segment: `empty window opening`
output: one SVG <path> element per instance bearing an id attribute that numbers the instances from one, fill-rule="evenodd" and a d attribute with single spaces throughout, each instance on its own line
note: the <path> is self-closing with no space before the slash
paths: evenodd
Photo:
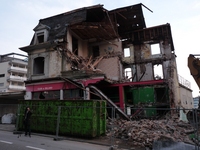
<path id="1" fill-rule="evenodd" d="M 124 57 L 130 57 L 130 48 L 124 48 Z"/>
<path id="2" fill-rule="evenodd" d="M 169 100 L 168 95 L 168 89 L 165 87 L 161 87 L 153 89 L 155 90 L 155 94 L 156 102 L 161 103 L 159 104 L 164 103 L 162 104 L 166 103 L 164 104 L 168 103 L 168 98 Z"/>
<path id="3" fill-rule="evenodd" d="M 160 54 L 160 48 L 159 44 L 151 44 L 151 53 L 152 55 L 159 54 Z"/>
<path id="4" fill-rule="evenodd" d="M 80 99 L 78 100 L 82 99 L 83 95 L 82 90 L 78 89 L 66 89 L 68 90 L 64 90 L 63 97 L 65 99 L 69 99 L 67 100 L 74 99 Z"/>
<path id="5" fill-rule="evenodd" d="M 154 72 L 154 79 L 156 80 L 163 79 L 163 69 L 161 64 L 157 64 L 153 66 Z"/>
<path id="6" fill-rule="evenodd" d="M 131 68 L 127 68 L 124 70 L 125 76 L 125 78 L 128 79 L 132 78 L 132 73 Z"/>
<path id="7" fill-rule="evenodd" d="M 93 58 L 98 57 L 100 55 L 99 50 L 99 46 L 93 46 L 92 48 Z"/>
<path id="8" fill-rule="evenodd" d="M 76 39 L 76 38 L 72 36 L 72 52 L 76 55 L 78 55 L 78 39 Z"/>
<path id="9" fill-rule="evenodd" d="M 40 32 L 42 33 L 37 33 L 37 39 L 38 43 L 43 43 L 44 41 L 44 32 Z"/>
<path id="10" fill-rule="evenodd" d="M 127 92 L 129 93 L 126 93 L 127 100 L 127 104 L 133 104 L 133 93 L 131 92 Z"/>
<path id="11" fill-rule="evenodd" d="M 5 74 L 0 74 L 0 78 L 5 77 Z"/>
<path id="12" fill-rule="evenodd" d="M 34 74 L 44 74 L 44 57 L 38 57 L 34 59 L 33 73 Z"/>

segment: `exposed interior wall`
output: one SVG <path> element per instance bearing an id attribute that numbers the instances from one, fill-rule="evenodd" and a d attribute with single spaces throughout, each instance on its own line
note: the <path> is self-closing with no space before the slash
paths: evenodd
<path id="1" fill-rule="evenodd" d="M 161 51 L 162 57 L 167 59 L 171 59 L 172 53 L 171 45 L 168 40 L 163 40 L 159 42 L 160 49 Z"/>
<path id="2" fill-rule="evenodd" d="M 137 77 L 138 81 L 143 81 L 154 80 L 153 76 L 152 63 L 145 63 L 147 64 L 144 63 L 142 64 L 138 64 L 137 67 Z"/>
<path id="3" fill-rule="evenodd" d="M 99 56 L 103 56 L 104 57 L 99 63 L 96 68 L 102 71 L 106 76 L 107 77 L 114 80 L 121 80 L 123 75 L 122 66 L 121 62 L 118 56 L 121 54 L 122 54 L 122 42 L 116 39 L 117 40 L 106 41 L 95 43 L 89 44 L 89 57 L 94 55 L 93 52 L 93 47 L 97 46 L 99 51 Z"/>
<path id="4" fill-rule="evenodd" d="M 69 30 L 69 32 L 67 32 L 67 50 L 68 48 L 71 52 L 72 50 L 72 34 Z"/>
<path id="5" fill-rule="evenodd" d="M 152 58 L 152 53 L 150 44 L 143 43 L 145 44 L 142 44 L 139 46 L 139 50 L 138 48 L 136 52 L 137 52 L 136 58 L 137 56 L 138 60 L 137 58 L 138 61 L 150 59 Z"/>
<path id="6" fill-rule="evenodd" d="M 105 73 L 107 78 L 114 80 L 120 80 L 121 78 L 120 74 L 121 70 L 120 71 L 121 67 L 121 66 L 119 62 L 119 58 L 117 57 L 112 57 L 110 58 L 106 58 L 101 61 L 98 65 L 97 68 L 101 70 Z"/>
<path id="7" fill-rule="evenodd" d="M 122 43 L 116 39 L 116 40 L 107 41 L 98 43 L 100 51 L 100 54 L 101 56 L 104 55 L 114 54 L 118 52 L 122 52 Z"/>
<path id="8" fill-rule="evenodd" d="M 78 39 L 78 52 L 79 56 L 82 56 L 84 58 L 88 57 L 88 42 L 86 41 L 84 41 L 80 39 Z"/>
<path id="9" fill-rule="evenodd" d="M 122 60 L 125 62 L 132 63 L 134 63 L 134 56 L 135 58 L 134 49 L 134 45 L 132 44 L 128 45 L 127 45 L 123 47 L 124 58 L 123 56 Z M 128 51 L 130 52 L 127 52 Z"/>

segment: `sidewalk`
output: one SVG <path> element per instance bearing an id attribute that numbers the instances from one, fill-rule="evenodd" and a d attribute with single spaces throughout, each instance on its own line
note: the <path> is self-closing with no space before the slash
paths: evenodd
<path id="1" fill-rule="evenodd" d="M 53 138 L 55 140 L 69 140 L 82 142 L 86 142 L 88 143 L 101 145 L 110 146 L 110 143 L 109 142 L 101 141 L 101 140 L 94 138 L 96 139 L 83 139 L 72 137 L 64 137 L 62 136 L 56 137 L 56 135 L 44 134 L 36 133 L 32 133 L 32 135 L 44 136 Z M 0 124 L 0 131 L 4 131 L 13 132 L 13 134 L 21 134 L 20 130 L 19 132 L 17 131 L 16 130 L 15 124 Z"/>
<path id="2" fill-rule="evenodd" d="M 15 129 L 15 124 L 0 124 L 0 130 L 13 132 L 16 128 Z"/>

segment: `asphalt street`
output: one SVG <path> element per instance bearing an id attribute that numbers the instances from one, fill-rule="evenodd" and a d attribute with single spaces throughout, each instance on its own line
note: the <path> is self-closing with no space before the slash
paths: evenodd
<path id="1" fill-rule="evenodd" d="M 84 140 L 77 140 L 72 138 L 71 141 L 69 137 L 69 139 L 65 139 L 57 140 L 55 142 L 55 136 L 49 135 L 38 134 L 34 134 L 30 137 L 25 137 L 24 134 L 18 134 L 17 132 L 13 132 L 15 129 L 15 125 L 11 124 L 0 124 L 0 150 L 14 150 L 12 149 L 19 150 L 17 149 L 22 150 L 32 149 L 39 150 L 55 150 L 59 149 L 64 150 L 62 149 L 69 150 L 106 150 L 110 149 L 110 146 L 102 144 L 97 144 L 94 142 L 84 142 Z"/>
<path id="2" fill-rule="evenodd" d="M 0 131 L 0 149 L 3 150 L 32 150 L 30 149 L 35 150 L 108 150 L 111 148 L 107 146 L 93 144 L 81 142 L 66 140 L 55 141 L 53 138 L 45 136 L 32 135 L 31 137 L 17 134 L 13 134 L 12 132 L 4 131 Z"/>

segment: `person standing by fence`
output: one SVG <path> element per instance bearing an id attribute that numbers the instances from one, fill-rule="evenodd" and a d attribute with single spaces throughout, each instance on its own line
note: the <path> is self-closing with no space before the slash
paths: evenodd
<path id="1" fill-rule="evenodd" d="M 26 137 L 28 133 L 29 137 L 31 137 L 31 117 L 32 113 L 29 107 L 27 107 L 25 111 L 24 118 L 24 123 L 25 131 L 25 135 Z"/>

